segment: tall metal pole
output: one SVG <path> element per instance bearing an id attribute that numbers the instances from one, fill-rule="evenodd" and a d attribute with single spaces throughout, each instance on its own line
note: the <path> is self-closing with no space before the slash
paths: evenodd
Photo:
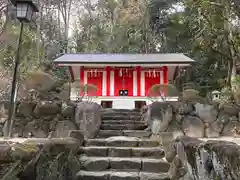
<path id="1" fill-rule="evenodd" d="M 20 28 L 20 33 L 17 46 L 17 52 L 15 60 L 13 76 L 12 82 L 11 93 L 9 108 L 8 113 L 7 125 L 7 129 L 8 137 L 11 137 L 14 124 L 15 112 L 16 108 L 17 94 L 18 90 L 17 86 L 18 80 L 18 73 L 20 62 L 20 50 L 22 42 L 23 30 L 23 22 L 19 22 L 21 23 Z"/>

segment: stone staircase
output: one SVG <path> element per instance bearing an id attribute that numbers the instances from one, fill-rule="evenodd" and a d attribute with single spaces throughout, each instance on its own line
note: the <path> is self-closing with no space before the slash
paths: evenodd
<path id="1" fill-rule="evenodd" d="M 149 140 L 150 133 L 144 130 L 147 126 L 142 122 L 140 120 L 140 113 L 135 111 L 125 110 L 111 110 L 113 111 L 103 113 L 101 129 L 98 136 L 98 139 L 89 139 L 85 141 L 85 146 L 81 148 L 81 154 L 80 160 L 82 169 L 78 174 L 78 179 L 81 180 L 169 180 L 167 173 L 170 165 L 164 160 L 164 154 L 163 150 L 160 146 L 158 141 Z"/>

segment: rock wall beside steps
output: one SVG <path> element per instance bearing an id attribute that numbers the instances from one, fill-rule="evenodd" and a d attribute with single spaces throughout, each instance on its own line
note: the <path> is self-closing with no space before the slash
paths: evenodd
<path id="1" fill-rule="evenodd" d="M 149 130 L 151 130 L 153 136 L 157 136 L 164 132 L 173 132 L 175 137 L 184 135 L 192 137 L 197 137 L 201 138 L 205 137 L 210 138 L 214 138 L 224 136 L 231 136 L 238 137 L 240 134 L 240 116 L 239 112 L 240 110 L 233 106 L 227 104 L 220 107 L 212 105 L 206 104 L 194 103 L 196 104 L 188 103 L 180 103 L 182 102 L 170 103 L 155 102 L 150 105 L 142 109 L 142 120 L 149 124 Z"/>
<path id="2" fill-rule="evenodd" d="M 101 121 L 101 114 L 100 112 L 101 106 L 95 103 L 87 102 L 81 102 L 77 103 L 60 101 L 56 100 L 53 101 L 49 100 L 42 100 L 38 102 L 28 101 L 22 101 L 18 103 L 17 108 L 14 127 L 13 132 L 13 137 L 29 137 L 31 134 L 31 137 L 41 138 L 52 137 L 52 138 L 59 137 L 67 137 L 70 130 L 85 130 L 82 132 L 85 137 L 89 137 L 93 138 L 100 127 Z M 9 102 L 5 101 L 0 103 L 0 127 L 2 131 L 0 131 L 1 136 L 2 135 L 6 134 L 6 122 L 8 115 L 8 106 Z"/>
<path id="3" fill-rule="evenodd" d="M 163 143 L 165 154 L 167 160 L 170 164 L 169 175 L 172 180 L 232 180 L 236 180 L 240 179 L 240 170 L 239 172 L 240 164 L 240 146 L 233 142 L 224 141 L 218 140 L 210 140 L 204 141 L 194 138 L 186 136 L 182 136 L 175 139 L 169 143 Z"/>

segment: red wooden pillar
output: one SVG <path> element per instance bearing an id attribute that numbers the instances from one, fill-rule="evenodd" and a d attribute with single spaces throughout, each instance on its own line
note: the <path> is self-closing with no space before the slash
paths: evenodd
<path id="1" fill-rule="evenodd" d="M 168 67 L 167 66 L 163 66 L 163 81 L 164 85 L 167 85 L 168 83 Z M 167 87 L 165 87 L 164 90 L 164 94 L 166 97 L 168 93 L 167 92 Z"/>
<path id="2" fill-rule="evenodd" d="M 106 96 L 110 96 L 110 81 L 111 67 L 107 66 L 106 69 Z"/>
<path id="3" fill-rule="evenodd" d="M 80 67 L 80 85 L 84 85 L 84 67 L 82 67 L 84 66 Z M 83 89 L 79 91 L 82 91 L 80 92 L 79 92 L 81 96 L 82 94 L 83 96 Z"/>
<path id="4" fill-rule="evenodd" d="M 137 77 L 137 96 L 141 96 L 141 67 L 139 66 L 136 67 Z"/>
<path id="5" fill-rule="evenodd" d="M 163 69 L 164 83 L 165 85 L 168 84 L 168 67 L 166 66 L 164 66 Z"/>
<path id="6" fill-rule="evenodd" d="M 80 67 L 80 84 L 83 85 L 84 85 L 84 67 Z"/>

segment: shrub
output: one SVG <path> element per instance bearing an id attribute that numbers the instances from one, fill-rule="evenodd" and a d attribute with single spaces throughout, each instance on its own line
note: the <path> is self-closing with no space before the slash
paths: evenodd
<path id="1" fill-rule="evenodd" d="M 54 86 L 55 82 L 56 82 L 54 77 L 51 75 L 42 71 L 36 71 L 32 72 L 29 72 L 27 75 L 27 76 L 24 81 L 24 84 L 26 88 L 26 90 L 34 89 L 42 92 L 46 92 L 50 90 Z"/>
<path id="2" fill-rule="evenodd" d="M 182 100 L 184 102 L 190 102 L 195 103 L 197 102 L 205 104 L 206 102 L 206 100 L 199 95 L 199 91 L 198 91 L 194 89 L 186 89 L 188 90 L 184 90 L 182 93 L 181 101 Z"/>
<path id="3" fill-rule="evenodd" d="M 180 94 L 175 86 L 171 84 L 163 85 L 165 84 L 156 84 L 152 86 L 149 90 L 149 95 L 152 96 L 161 96 L 162 94 L 163 92 L 164 94 L 164 96 L 171 96 L 169 97 L 179 96 Z"/>

